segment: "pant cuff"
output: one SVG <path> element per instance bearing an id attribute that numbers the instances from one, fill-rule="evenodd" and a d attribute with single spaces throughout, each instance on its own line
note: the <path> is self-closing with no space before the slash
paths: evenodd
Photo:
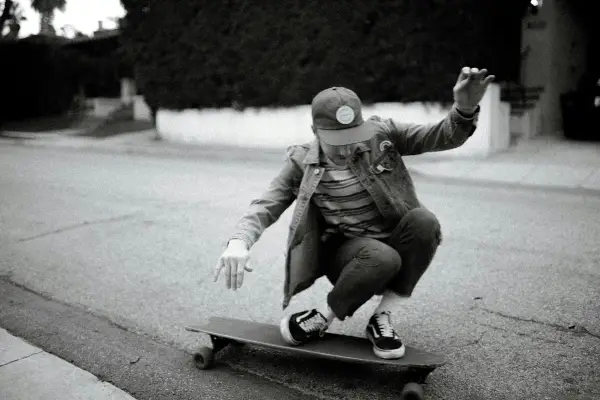
<path id="1" fill-rule="evenodd" d="M 344 321 L 346 317 L 353 316 L 349 313 L 348 306 L 344 302 L 337 300 L 332 296 L 330 291 L 327 297 L 327 302 L 329 306 L 335 315 L 340 321 Z"/>

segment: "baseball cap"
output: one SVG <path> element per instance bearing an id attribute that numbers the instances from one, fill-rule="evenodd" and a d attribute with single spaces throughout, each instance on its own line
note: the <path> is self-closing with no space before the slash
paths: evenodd
<path id="1" fill-rule="evenodd" d="M 371 139 L 376 131 L 371 124 L 366 124 L 362 115 L 362 104 L 360 99 L 354 91 L 343 87 L 331 87 L 320 92 L 312 99 L 312 116 L 313 124 L 321 140 L 330 145 L 345 145 L 357 143 Z"/>

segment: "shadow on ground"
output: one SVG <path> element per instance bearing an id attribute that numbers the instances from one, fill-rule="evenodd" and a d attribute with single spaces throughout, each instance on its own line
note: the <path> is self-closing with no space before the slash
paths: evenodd
<path id="1" fill-rule="evenodd" d="M 250 366 L 263 365 L 275 365 L 283 371 L 289 371 L 285 375 L 278 377 L 277 382 L 293 388 L 297 381 L 295 377 L 299 375 L 305 378 L 304 382 L 315 382 L 313 387 L 308 387 L 303 383 L 303 389 L 326 396 L 337 397 L 344 391 L 360 389 L 361 392 L 384 393 L 391 398 L 399 398 L 406 383 L 411 382 L 419 382 L 420 374 L 400 367 L 355 363 L 325 359 L 319 357 L 272 349 L 259 348 L 249 345 L 229 346 L 219 352 L 215 356 L 214 369 L 224 368 L 228 367 L 246 372 L 250 371 L 257 375 L 256 369 Z M 428 381 L 434 379 L 434 370 L 423 384 L 426 391 Z M 323 387 L 323 375 L 327 376 L 327 387 Z M 262 378 L 273 379 L 272 375 L 265 374 Z"/>

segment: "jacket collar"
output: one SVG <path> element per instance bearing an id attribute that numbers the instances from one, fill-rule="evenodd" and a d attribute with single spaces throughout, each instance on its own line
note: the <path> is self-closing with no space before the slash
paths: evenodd
<path id="1" fill-rule="evenodd" d="M 321 148 L 318 139 L 314 139 L 309 145 L 309 149 L 303 161 L 304 164 L 312 165 L 319 164 L 320 162 Z M 363 143 L 359 143 L 357 147 L 356 154 L 359 154 L 363 152 L 370 151 L 369 146 Z"/>

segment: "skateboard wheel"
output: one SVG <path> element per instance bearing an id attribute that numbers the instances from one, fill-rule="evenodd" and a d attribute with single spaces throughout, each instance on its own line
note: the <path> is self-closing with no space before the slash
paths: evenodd
<path id="1" fill-rule="evenodd" d="M 404 400 L 424 400 L 424 395 L 422 387 L 418 383 L 410 382 L 405 385 L 402 392 L 401 399 Z"/>
<path id="2" fill-rule="evenodd" d="M 197 368 L 204 370 L 204 369 L 208 369 L 212 367 L 214 362 L 214 354 L 212 349 L 208 347 L 201 347 L 198 352 L 194 354 L 194 362 Z"/>

